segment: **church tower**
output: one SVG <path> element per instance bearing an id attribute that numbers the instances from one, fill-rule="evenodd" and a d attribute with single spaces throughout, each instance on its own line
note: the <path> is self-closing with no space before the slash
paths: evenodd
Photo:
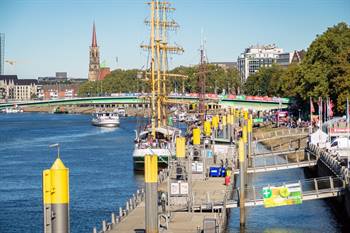
<path id="1" fill-rule="evenodd" d="M 89 69 L 88 80 L 91 81 L 96 81 L 99 79 L 100 67 L 100 61 L 99 48 L 97 45 L 96 32 L 95 27 L 95 23 L 93 23 L 93 24 L 92 43 L 90 47 L 90 56 Z"/>

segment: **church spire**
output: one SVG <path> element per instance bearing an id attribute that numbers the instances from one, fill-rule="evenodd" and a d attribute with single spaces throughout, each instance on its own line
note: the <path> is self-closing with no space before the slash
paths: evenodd
<path id="1" fill-rule="evenodd" d="M 96 31 L 95 28 L 95 23 L 94 21 L 93 26 L 92 41 L 92 47 L 97 47 Z"/>

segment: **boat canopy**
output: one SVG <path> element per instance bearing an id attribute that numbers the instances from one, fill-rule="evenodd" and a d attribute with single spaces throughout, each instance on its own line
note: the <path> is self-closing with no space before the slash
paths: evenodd
<path id="1" fill-rule="evenodd" d="M 155 129 L 156 133 L 156 135 L 162 135 L 162 138 L 168 137 L 172 137 L 177 134 L 181 134 L 181 130 L 178 129 L 173 127 L 168 126 L 164 126 L 162 127 L 158 127 Z M 145 138 L 151 133 L 152 129 L 150 128 L 149 128 L 145 131 L 140 132 L 139 137 L 140 139 L 144 139 Z"/>

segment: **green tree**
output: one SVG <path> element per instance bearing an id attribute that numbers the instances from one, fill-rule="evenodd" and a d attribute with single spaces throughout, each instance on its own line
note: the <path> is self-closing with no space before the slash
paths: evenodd
<path id="1" fill-rule="evenodd" d="M 254 74 L 249 76 L 244 86 L 244 93 L 248 95 L 279 96 L 283 96 L 282 87 L 282 81 L 281 77 L 284 71 L 282 67 L 278 65 L 274 64 L 270 67 L 262 67 Z"/>
<path id="2" fill-rule="evenodd" d="M 316 38 L 311 44 L 301 64 L 301 81 L 302 89 L 301 98 L 305 100 L 310 96 L 315 97 L 320 96 L 324 97 L 329 96 L 337 106 L 335 110 L 339 113 L 344 110 L 344 104 L 350 86 L 349 67 L 350 32 L 349 26 L 345 23 L 340 23 L 330 28 L 326 32 Z"/>

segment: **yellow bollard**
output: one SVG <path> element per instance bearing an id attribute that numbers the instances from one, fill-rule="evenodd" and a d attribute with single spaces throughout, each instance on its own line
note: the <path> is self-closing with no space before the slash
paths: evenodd
<path id="1" fill-rule="evenodd" d="M 193 131 L 193 145 L 200 145 L 200 136 L 201 132 L 199 128 L 194 128 Z"/>
<path id="2" fill-rule="evenodd" d="M 248 120 L 248 130 L 247 128 L 249 134 L 250 133 L 252 132 L 253 124 L 252 116 L 250 115 L 249 119 Z"/>
<path id="3" fill-rule="evenodd" d="M 51 168 L 43 171 L 43 192 L 44 214 L 44 232 L 57 233 L 67 233 L 70 231 L 69 216 L 69 169 L 65 167 L 65 166 L 59 157 L 58 157 L 53 164 Z M 53 218 L 50 216 L 56 216 Z"/>
<path id="4" fill-rule="evenodd" d="M 227 124 L 232 125 L 233 123 L 233 121 L 232 114 L 228 114 L 227 117 Z"/>
<path id="5" fill-rule="evenodd" d="M 248 113 L 249 115 L 248 111 L 245 111 L 243 112 L 244 120 L 248 120 Z"/>
<path id="6" fill-rule="evenodd" d="M 215 116 L 213 116 L 212 119 L 212 126 L 215 130 L 216 129 L 218 128 L 218 124 L 219 120 L 217 115 Z"/>
<path id="7" fill-rule="evenodd" d="M 227 123 L 227 118 L 224 114 L 224 116 L 222 116 L 222 124 L 224 127 Z"/>
<path id="8" fill-rule="evenodd" d="M 186 139 L 183 137 L 180 137 L 176 138 L 176 157 L 179 158 L 184 158 L 186 153 Z"/>
<path id="9" fill-rule="evenodd" d="M 247 137 L 247 125 L 244 125 L 242 129 L 243 130 L 242 135 L 243 142 L 246 144 L 248 142 Z"/>
<path id="10" fill-rule="evenodd" d="M 204 130 L 205 134 L 207 137 L 211 136 L 211 125 L 209 121 L 205 121 L 204 124 Z"/>
<path id="11" fill-rule="evenodd" d="M 240 117 L 240 112 L 238 108 L 235 113 L 235 117 L 238 118 Z"/>

